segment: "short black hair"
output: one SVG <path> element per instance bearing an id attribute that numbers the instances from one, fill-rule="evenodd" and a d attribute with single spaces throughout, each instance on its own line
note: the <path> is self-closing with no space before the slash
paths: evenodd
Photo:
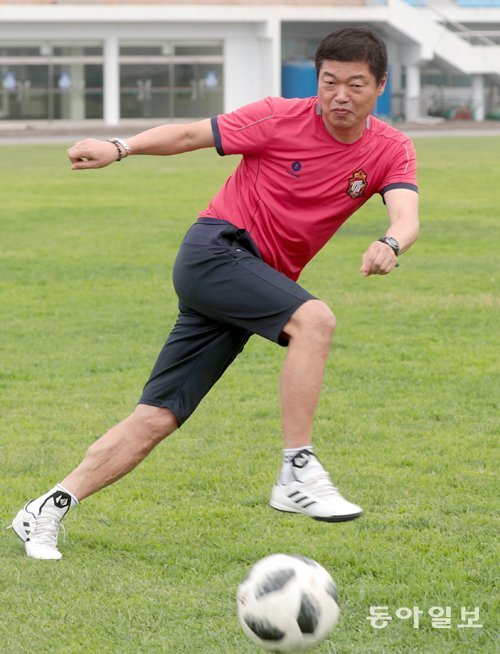
<path id="1" fill-rule="evenodd" d="M 315 58 L 316 72 L 318 77 L 324 60 L 330 60 L 346 62 L 359 61 L 367 63 L 378 84 L 381 83 L 387 71 L 387 48 L 382 38 L 369 27 L 345 27 L 333 31 L 322 40 L 316 52 Z"/>

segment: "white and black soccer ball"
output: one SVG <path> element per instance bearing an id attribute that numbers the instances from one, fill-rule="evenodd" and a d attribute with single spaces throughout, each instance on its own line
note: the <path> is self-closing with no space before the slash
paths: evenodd
<path id="1" fill-rule="evenodd" d="M 339 618 L 340 612 L 336 585 L 327 570 L 313 560 L 302 556 L 279 554 L 273 554 L 258 561 L 238 588 L 237 595 L 238 616 L 244 632 L 254 642 L 265 650 L 277 652 L 299 652 L 307 650 L 322 641 L 335 627 Z"/>

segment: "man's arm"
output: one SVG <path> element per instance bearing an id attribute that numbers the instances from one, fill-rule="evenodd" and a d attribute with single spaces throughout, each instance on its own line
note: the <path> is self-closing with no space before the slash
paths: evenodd
<path id="1" fill-rule="evenodd" d="M 153 128 L 140 133 L 128 139 L 127 142 L 131 150 L 130 154 L 169 155 L 178 154 L 203 148 L 214 147 L 214 140 L 210 118 L 201 121 L 185 124 L 169 124 Z M 105 167 L 118 159 L 118 151 L 116 145 L 108 141 L 92 139 L 87 139 L 78 142 L 68 150 L 68 156 L 73 170 L 89 169 Z"/>
<path id="2" fill-rule="evenodd" d="M 396 239 L 400 247 L 399 254 L 407 251 L 416 240 L 419 233 L 418 202 L 418 195 L 415 191 L 407 189 L 393 189 L 384 194 L 384 198 L 389 218 L 390 225 L 385 235 Z M 390 246 L 380 241 L 374 241 L 363 255 L 361 268 L 361 272 L 365 277 L 374 274 L 387 274 L 397 265 L 397 257 Z"/>

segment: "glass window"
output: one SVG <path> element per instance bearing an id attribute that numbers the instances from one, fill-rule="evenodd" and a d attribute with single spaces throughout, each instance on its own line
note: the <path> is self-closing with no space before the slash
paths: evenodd
<path id="1" fill-rule="evenodd" d="M 9 120 L 31 119 L 51 120 L 56 119 L 79 120 L 90 118 L 103 118 L 103 65 L 101 61 L 103 49 L 102 44 L 98 42 L 53 43 L 49 42 L 21 43 L 14 43 L 3 42 L 0 46 L 0 119 Z"/>
<path id="2" fill-rule="evenodd" d="M 24 44 L 18 43 L 8 43 L 4 42 L 0 44 L 0 57 L 50 57 L 73 56 L 103 56 L 103 50 L 102 44 L 98 42 L 93 43 L 85 42 L 74 42 L 70 44 L 52 43 L 47 42 L 29 43 Z"/>
<path id="3" fill-rule="evenodd" d="M 58 56 L 103 56 L 103 48 L 101 44 L 77 44 L 73 43 L 71 44 L 53 44 L 53 55 L 57 57 Z"/>
<path id="4" fill-rule="evenodd" d="M 120 46 L 120 56 L 142 56 L 146 57 L 153 56 L 198 56 L 223 55 L 223 45 L 221 41 L 196 41 L 169 41 L 153 43 L 149 42 L 123 42 Z"/>
<path id="5" fill-rule="evenodd" d="M 123 42 L 120 47 L 121 60 L 120 73 L 120 95 L 121 117 L 126 118 L 202 118 L 221 113 L 223 108 L 223 41 L 201 41 L 197 40 L 178 41 L 152 42 Z"/>
<path id="6" fill-rule="evenodd" d="M 47 119 L 49 115 L 49 67 L 45 65 L 16 65 L 8 66 L 0 65 L 0 72 L 1 85 L 0 94 L 0 117 L 10 119 Z"/>
<path id="7" fill-rule="evenodd" d="M 0 57 L 33 57 L 40 56 L 40 45 L 31 45 L 27 46 L 19 45 L 5 45 L 0 44 Z"/>
<path id="8" fill-rule="evenodd" d="M 223 108 L 223 69 L 221 64 L 216 65 L 206 64 L 175 64 L 175 81 L 174 114 L 175 118 L 187 118 L 210 117 L 221 113 Z"/>
<path id="9" fill-rule="evenodd" d="M 126 44 L 120 45 L 120 56 L 160 56 L 164 54 L 162 44 L 153 44 L 147 43 L 141 44 L 135 43 L 137 44 Z"/>
<path id="10" fill-rule="evenodd" d="M 174 44 L 175 52 L 176 55 L 223 55 L 223 49 L 222 42 L 201 42 L 197 41 L 197 42 L 186 43 L 178 42 Z"/>
<path id="11" fill-rule="evenodd" d="M 167 117 L 172 116 L 171 97 L 173 90 L 171 86 L 171 66 L 167 64 L 123 64 L 120 69 L 120 102 L 122 118 L 144 118 Z"/>
<path id="12" fill-rule="evenodd" d="M 52 76 L 52 91 L 53 95 L 52 114 L 53 119 L 78 120 L 97 118 L 103 118 L 103 75 L 102 66 L 98 65 L 72 64 L 70 65 L 58 65 L 53 67 Z"/>

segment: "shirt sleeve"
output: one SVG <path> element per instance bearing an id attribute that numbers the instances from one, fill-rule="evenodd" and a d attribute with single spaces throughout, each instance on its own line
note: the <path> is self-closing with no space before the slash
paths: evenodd
<path id="1" fill-rule="evenodd" d="M 265 150 L 271 137 L 276 122 L 272 98 L 267 98 L 260 101 L 246 105 L 232 112 L 216 116 L 211 119 L 216 149 L 220 156 L 236 154 L 257 154 Z"/>
<path id="2" fill-rule="evenodd" d="M 393 151 L 390 153 L 391 161 L 386 175 L 381 185 L 380 193 L 383 197 L 387 191 L 398 188 L 409 189 L 418 192 L 416 173 L 416 153 L 413 144 L 409 138 L 397 143 Z"/>

